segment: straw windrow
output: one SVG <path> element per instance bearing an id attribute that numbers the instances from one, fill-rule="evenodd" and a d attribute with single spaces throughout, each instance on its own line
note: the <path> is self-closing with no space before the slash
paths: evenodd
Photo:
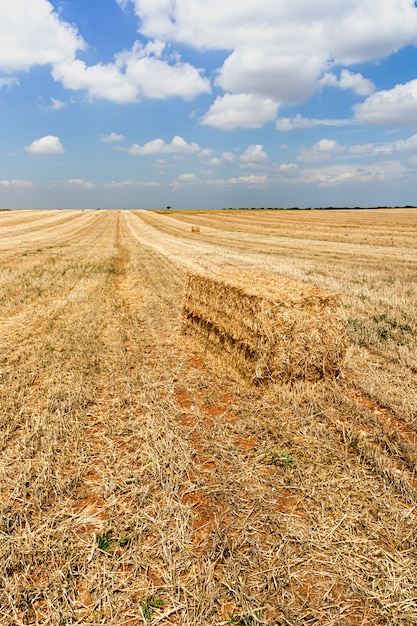
<path id="1" fill-rule="evenodd" d="M 346 350 L 345 320 L 339 296 L 309 285 L 286 279 L 277 279 L 271 276 L 247 271 L 205 275 L 189 273 L 183 307 L 183 333 L 195 339 L 223 366 L 233 366 L 242 377 L 256 384 L 271 381 L 291 382 L 297 379 L 317 380 L 326 376 L 337 376 Z"/>

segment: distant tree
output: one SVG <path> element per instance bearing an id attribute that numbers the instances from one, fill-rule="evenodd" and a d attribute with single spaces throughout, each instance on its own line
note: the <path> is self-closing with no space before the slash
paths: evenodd
<path id="1" fill-rule="evenodd" d="M 171 206 L 167 206 L 166 209 L 169 210 L 171 209 Z"/>

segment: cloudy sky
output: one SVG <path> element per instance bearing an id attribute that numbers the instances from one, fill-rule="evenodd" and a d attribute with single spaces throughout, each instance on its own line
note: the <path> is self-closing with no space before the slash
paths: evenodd
<path id="1" fill-rule="evenodd" d="M 407 0 L 195 0 L 0 0 L 0 207 L 88 207 L 209 208 L 236 206 L 364 206 L 417 204 L 417 2 Z"/>

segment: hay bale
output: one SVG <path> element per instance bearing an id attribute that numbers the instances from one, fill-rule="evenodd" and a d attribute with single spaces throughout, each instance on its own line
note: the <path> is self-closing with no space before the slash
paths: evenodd
<path id="1" fill-rule="evenodd" d="M 267 382 L 289 382 L 301 379 L 313 381 L 324 377 L 337 375 L 347 347 L 345 318 L 339 295 L 330 293 L 315 287 L 288 279 L 247 271 L 238 271 L 208 275 L 189 273 L 183 305 L 183 333 L 195 340 L 216 359 L 219 366 L 233 368 L 246 380 L 255 384 Z"/>
<path id="2" fill-rule="evenodd" d="M 200 227 L 198 226 L 191 226 L 191 232 L 198 233 L 200 232 Z"/>

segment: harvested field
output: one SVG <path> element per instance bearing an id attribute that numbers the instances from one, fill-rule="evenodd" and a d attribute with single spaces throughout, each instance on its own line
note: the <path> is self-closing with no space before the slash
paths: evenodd
<path id="1" fill-rule="evenodd" d="M 38 211 L 0 213 L 0 429 L 0 621 L 1 625 L 147 625 L 205 626 L 266 624 L 276 626 L 409 626 L 417 623 L 417 211 L 400 209 L 371 211 L 224 211 L 220 212 Z M 339 376 L 254 387 L 235 377 L 232 368 L 222 368 L 196 344 L 186 342 L 181 332 L 181 313 L 187 273 L 233 273 L 243 269 L 340 295 L 347 322 L 348 352 Z"/>

